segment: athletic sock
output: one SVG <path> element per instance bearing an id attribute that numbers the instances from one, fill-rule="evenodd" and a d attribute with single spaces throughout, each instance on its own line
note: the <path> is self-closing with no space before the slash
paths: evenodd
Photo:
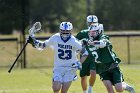
<path id="1" fill-rule="evenodd" d="M 89 86 L 88 89 L 88 93 L 92 93 L 92 86 Z"/>
<path id="2" fill-rule="evenodd" d="M 87 93 L 87 90 L 84 90 L 83 93 Z"/>

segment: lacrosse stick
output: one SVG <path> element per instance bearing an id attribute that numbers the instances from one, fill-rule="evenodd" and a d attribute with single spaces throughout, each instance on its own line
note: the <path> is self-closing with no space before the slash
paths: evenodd
<path id="1" fill-rule="evenodd" d="M 29 36 L 27 37 L 32 36 L 32 37 L 35 36 L 35 33 L 41 30 L 41 23 L 40 22 L 36 22 L 29 31 Z M 25 49 L 28 43 L 27 40 L 26 42 L 22 49 L 18 55 L 14 62 L 8 71 L 10 73 L 17 61 L 20 56 Z"/>

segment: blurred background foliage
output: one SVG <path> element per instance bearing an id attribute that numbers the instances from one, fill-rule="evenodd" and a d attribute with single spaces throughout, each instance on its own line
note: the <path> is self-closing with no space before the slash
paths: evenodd
<path id="1" fill-rule="evenodd" d="M 86 16 L 90 14 L 93 14 L 99 17 L 99 22 L 104 24 L 105 31 L 106 30 L 112 30 L 110 31 L 117 30 L 119 31 L 124 30 L 140 30 L 140 11 L 139 13 L 140 5 L 140 0 L 0 0 L 0 34 L 12 34 L 14 30 L 19 31 L 23 30 L 22 28 L 24 21 L 25 23 L 25 28 L 27 28 L 32 24 L 37 21 L 39 21 L 42 23 L 42 27 L 45 32 L 52 32 L 50 33 L 58 32 L 58 27 L 61 21 L 68 21 L 72 22 L 76 31 L 86 28 Z"/>

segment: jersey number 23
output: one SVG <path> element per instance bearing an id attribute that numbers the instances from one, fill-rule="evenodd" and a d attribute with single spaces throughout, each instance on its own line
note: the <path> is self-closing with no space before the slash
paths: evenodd
<path id="1" fill-rule="evenodd" d="M 68 60 L 72 58 L 72 51 L 70 50 L 66 50 L 58 49 L 58 57 L 61 59 Z"/>

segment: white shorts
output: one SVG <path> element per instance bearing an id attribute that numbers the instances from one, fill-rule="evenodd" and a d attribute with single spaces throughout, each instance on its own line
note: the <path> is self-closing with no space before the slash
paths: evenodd
<path id="1" fill-rule="evenodd" d="M 56 67 L 58 68 L 54 68 L 53 73 L 53 81 L 67 82 L 73 81 L 77 76 L 76 73 L 76 69 L 75 68 L 67 67 Z"/>

